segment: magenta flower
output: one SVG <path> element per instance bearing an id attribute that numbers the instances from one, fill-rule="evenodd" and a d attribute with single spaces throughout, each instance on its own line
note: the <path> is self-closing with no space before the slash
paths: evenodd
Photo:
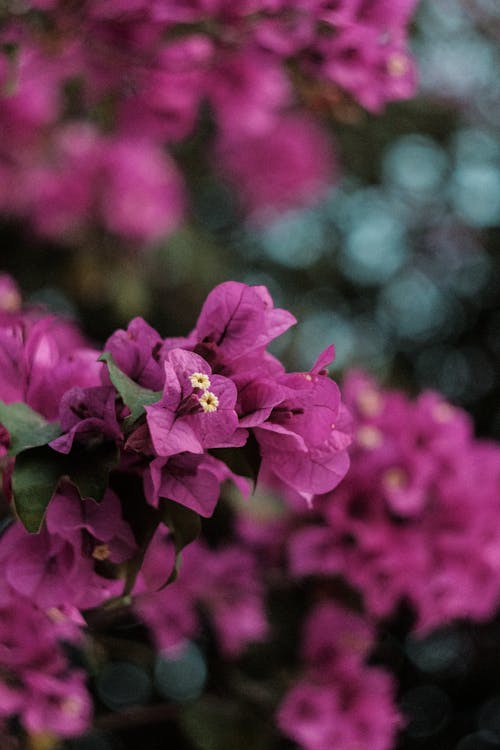
<path id="1" fill-rule="evenodd" d="M 415 89 L 416 75 L 413 61 L 409 53 L 399 40 L 382 42 L 379 27 L 361 26 L 347 26 L 337 37 L 324 41 L 322 50 L 326 58 L 323 70 L 325 76 L 351 93 L 364 107 L 374 112 L 380 112 L 388 100 L 407 98 Z"/>
<path id="2" fill-rule="evenodd" d="M 5 533 L 0 552 L 5 573 L 5 581 L 16 592 L 31 599 L 36 605 L 43 609 L 62 606 L 68 604 L 84 609 L 96 606 L 112 596 L 117 589 L 114 581 L 107 580 L 94 573 L 93 559 L 81 557 L 81 541 L 76 547 L 76 540 L 71 543 L 58 535 L 52 535 L 45 529 L 36 535 L 29 535 L 20 524 L 11 527 Z"/>
<path id="3" fill-rule="evenodd" d="M 59 640 L 61 635 L 48 615 L 35 607 L 29 599 L 11 594 L 7 604 L 0 606 L 0 719 L 5 718 L 19 717 L 24 727 L 31 733 L 51 733 L 61 737 L 69 737 L 83 733 L 91 723 L 92 703 L 85 686 L 84 672 L 71 669 Z M 68 630 L 64 636 L 68 640 Z"/>
<path id="4" fill-rule="evenodd" d="M 184 574 L 167 587 L 162 589 L 164 583 L 175 563 L 175 553 L 173 544 L 166 529 L 158 528 L 148 549 L 134 588 L 133 606 L 138 617 L 145 622 L 151 632 L 157 647 L 162 650 L 177 649 L 184 641 L 198 634 L 199 622 L 196 607 L 196 601 L 186 584 Z"/>
<path id="5" fill-rule="evenodd" d="M 235 442 L 234 436 L 239 423 L 235 408 L 237 392 L 234 383 L 228 378 L 218 375 L 213 375 L 210 367 L 202 357 L 182 349 L 173 349 L 167 353 L 164 363 L 165 381 L 163 396 L 159 402 L 146 407 L 147 421 L 153 445 L 157 456 L 168 457 L 181 452 L 202 453 L 204 449 L 240 445 L 245 441 L 246 436 L 238 437 Z"/>
<path id="6" fill-rule="evenodd" d="M 188 453 L 182 453 L 170 458 L 158 458 L 153 460 L 146 471 L 144 477 L 144 486 L 146 498 L 151 505 L 158 506 L 160 498 L 172 500 L 193 510 L 203 517 L 211 516 L 219 498 L 221 486 L 224 481 L 232 480 L 241 491 L 248 495 L 247 481 L 231 472 L 225 463 L 209 455 Z"/>
<path id="7" fill-rule="evenodd" d="M 109 560 L 114 563 L 121 563 L 132 557 L 136 550 L 136 545 L 132 531 L 128 523 L 123 519 L 121 506 L 118 496 L 109 488 L 101 502 L 97 503 L 90 499 L 81 500 L 76 491 L 68 487 L 64 493 L 57 494 L 51 501 L 47 515 L 47 528 L 51 534 L 57 534 L 70 542 L 81 538 L 83 556 L 90 556 L 97 560 Z"/>
<path id="8" fill-rule="evenodd" d="M 15 67 L 5 51 L 0 56 L 0 129 L 4 135 L 0 149 L 0 211 L 9 216 L 28 219 L 39 233 L 71 239 L 93 224 L 135 243 L 152 243 L 176 230 L 186 213 L 185 187 L 174 158 L 177 145 L 195 136 L 203 107 L 208 106 L 215 133 L 214 169 L 235 186 L 242 205 L 258 220 L 269 218 L 269 212 L 312 202 L 338 177 L 330 143 L 302 102 L 304 91 L 322 89 L 334 101 L 339 99 L 339 87 L 361 105 L 377 113 L 390 100 L 410 96 L 415 88 L 414 64 L 406 48 L 407 26 L 417 1 L 354 0 L 253 0 L 234 2 L 157 2 L 153 0 L 101 0 L 73 6 L 51 0 L 36 0 L 21 14 L 10 14 L 0 29 L 1 50 L 15 50 Z M 67 122 L 67 84 L 78 80 L 78 109 Z"/>
<path id="9" fill-rule="evenodd" d="M 208 77 L 214 53 L 214 44 L 208 37 L 201 34 L 194 34 L 176 41 L 158 51 L 155 65 L 142 71 L 141 80 L 141 87 L 134 97 L 123 98 L 119 105 L 119 123 L 126 136 L 141 137 L 146 133 L 157 141 L 165 140 L 174 143 L 181 140 L 195 128 L 201 102 L 207 90 Z M 165 7 L 165 15 L 169 12 Z"/>
<path id="10" fill-rule="evenodd" d="M 373 643 L 374 633 L 372 628 L 357 615 L 341 608 L 332 602 L 322 602 L 312 611 L 305 623 L 302 650 L 304 676 L 287 693 L 278 711 L 277 718 L 279 728 L 306 750 L 355 747 L 361 750 L 391 750 L 401 720 L 394 705 L 392 677 L 379 669 L 367 666 L 364 661 Z"/>
<path id="11" fill-rule="evenodd" d="M 268 634 L 268 625 L 264 607 L 262 585 L 258 579 L 257 558 L 255 554 L 240 546 L 229 546 L 216 550 L 210 550 L 202 542 L 194 542 L 184 551 L 181 575 L 173 584 L 158 592 L 174 563 L 173 545 L 164 530 L 157 532 L 148 551 L 134 590 L 134 608 L 139 617 L 144 620 L 152 632 L 156 643 L 163 649 L 177 649 L 185 640 L 201 633 L 201 621 L 198 614 L 200 607 L 209 616 L 214 628 L 219 646 L 223 654 L 230 658 L 238 657 L 250 643 L 265 639 Z"/>
<path id="12" fill-rule="evenodd" d="M 186 348 L 191 347 L 208 361 L 216 372 L 227 374 L 234 374 L 244 367 L 247 371 L 249 358 L 255 357 L 254 366 L 262 368 L 268 358 L 262 356 L 266 346 L 296 322 L 294 316 L 286 310 L 274 308 L 273 300 L 264 286 L 250 286 L 237 282 L 229 281 L 216 286 L 209 294 L 203 306 L 194 329 L 185 341 Z M 169 346 L 168 338 L 165 345 Z M 180 341 L 177 345 L 183 345 Z"/>
<path id="13" fill-rule="evenodd" d="M 96 361 L 100 352 L 90 349 L 79 331 L 70 323 L 64 320 L 34 312 L 27 312 L 19 320 L 0 322 L 0 393 L 2 400 L 8 403 L 19 401 L 24 402 L 50 420 L 57 419 L 59 412 L 59 402 L 65 391 L 74 386 L 86 387 L 100 384 L 100 372 L 102 365 Z"/>
<path id="14" fill-rule="evenodd" d="M 98 605 L 120 591 L 120 582 L 97 575 L 94 569 L 96 561 L 109 559 L 113 562 L 121 562 L 131 557 L 135 551 L 135 543 L 130 529 L 121 516 L 120 507 L 115 496 L 110 492 L 98 507 L 92 500 L 81 501 L 74 488 L 68 487 L 54 497 L 47 511 L 46 523 L 38 535 L 28 534 L 20 523 L 14 524 L 3 533 L 0 548 L 0 558 L 4 570 L 5 584 L 18 593 L 28 597 L 42 609 L 73 606 L 79 609 L 87 609 Z"/>
<path id="15" fill-rule="evenodd" d="M 283 375 L 278 381 L 283 390 L 284 400 L 272 410 L 268 420 L 254 428 L 261 452 L 263 474 L 276 477 L 297 492 L 310 500 L 313 494 L 321 494 L 334 488 L 345 475 L 349 466 L 349 459 L 346 449 L 351 440 L 348 416 L 341 403 L 339 388 L 327 376 L 313 372 Z"/>
<path id="16" fill-rule="evenodd" d="M 116 392 L 113 387 L 101 386 L 83 389 L 78 387 L 72 388 L 63 395 L 60 402 L 59 420 L 64 434 L 52 441 L 49 445 L 56 451 L 67 454 L 71 451 L 74 442 L 93 445 L 106 440 L 113 440 L 119 443 L 123 440 L 122 433 L 117 419 Z"/>
<path id="17" fill-rule="evenodd" d="M 223 655 L 233 658 L 238 657 L 250 643 L 262 641 L 269 635 L 269 627 L 264 605 L 264 590 L 258 577 L 257 556 L 239 545 L 231 545 L 215 550 L 211 550 L 199 541 L 187 548 L 183 565 L 184 585 L 190 588 L 197 600 L 209 615 L 215 629 L 219 646 Z M 199 575 L 199 569 L 204 571 L 203 580 Z"/>
<path id="18" fill-rule="evenodd" d="M 179 224 L 184 211 L 185 199 L 182 181 L 173 162 L 147 140 L 142 138 L 135 140 L 116 140 L 109 143 L 103 162 L 103 171 L 101 180 L 102 200 L 101 212 L 104 225 L 111 231 L 135 240 L 152 241 L 170 233 Z"/>
<path id="19" fill-rule="evenodd" d="M 236 132 L 228 136 L 221 135 L 216 143 L 214 160 L 223 176 L 233 185 L 238 186 L 240 201 L 255 223 L 267 222 L 284 210 L 313 204 L 324 194 L 328 186 L 338 180 L 338 169 L 329 143 L 324 132 L 307 116 L 283 116 L 268 130 L 249 135 Z M 293 181 L 289 178 L 292 173 L 296 176 Z"/>
<path id="20" fill-rule="evenodd" d="M 159 334 L 141 318 L 134 318 L 129 324 L 126 331 L 119 329 L 112 334 L 104 345 L 104 350 L 110 352 L 119 368 L 133 380 L 143 387 L 155 390 L 161 390 L 164 382 L 164 371 L 158 360 L 158 353 L 163 341 Z"/>
<path id="21" fill-rule="evenodd" d="M 226 140 L 266 135 L 273 130 L 275 125 L 281 118 L 281 110 L 290 99 L 291 89 L 289 81 L 278 62 L 271 56 L 254 48 L 248 48 L 222 57 L 221 62 L 213 71 L 209 84 L 210 98 L 213 110 L 219 124 L 221 140 Z"/>
<path id="22" fill-rule="evenodd" d="M 296 741 L 305 750 L 323 750 L 327 748 L 342 748 L 353 747 L 363 750 L 391 750 L 401 721 L 392 702 L 392 678 L 380 669 L 364 667 L 346 674 L 338 673 L 336 682 L 326 685 L 304 680 L 300 682 L 288 692 L 277 714 L 278 725 L 282 732 Z"/>
<path id="23" fill-rule="evenodd" d="M 373 626 L 353 612 L 342 608 L 330 601 L 325 601 L 317 605 L 305 623 L 302 650 L 302 656 L 304 660 L 319 679 L 335 679 L 335 671 L 341 668 L 349 669 L 363 662 L 371 649 L 375 640 L 375 634 Z"/>
<path id="24" fill-rule="evenodd" d="M 73 671 L 66 679 L 55 677 L 38 672 L 31 673 L 27 672 L 24 679 L 26 688 L 31 694 L 28 704 L 23 712 L 23 722 L 28 731 L 35 733 L 42 732 L 51 732 L 57 736 L 66 737 L 71 737 L 83 734 L 90 727 L 93 710 L 92 700 L 85 686 L 85 673 Z"/>
<path id="25" fill-rule="evenodd" d="M 314 522 L 296 530 L 289 541 L 291 571 L 297 575 L 342 575 L 362 594 L 365 608 L 373 617 L 382 618 L 391 614 L 404 599 L 415 612 L 415 628 L 422 632 L 444 625 L 457 618 L 486 619 L 497 609 L 500 598 L 498 535 L 495 519 L 498 509 L 498 447 L 473 438 L 469 416 L 429 391 L 412 401 L 399 391 L 384 390 L 365 374 L 351 373 L 346 380 L 344 394 L 353 415 L 355 437 L 351 452 L 351 469 L 344 483 L 335 492 L 315 498 L 315 507 L 321 515 Z"/>

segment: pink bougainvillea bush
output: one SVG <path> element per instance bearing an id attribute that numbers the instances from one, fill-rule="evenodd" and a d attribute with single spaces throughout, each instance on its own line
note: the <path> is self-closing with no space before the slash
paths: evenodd
<path id="1" fill-rule="evenodd" d="M 10 277 L 0 277 L 0 463 L 2 474 L 0 559 L 0 739 L 7 748 L 11 737 L 31 748 L 56 748 L 60 740 L 78 737 L 103 720 L 105 708 L 120 712 L 125 705 L 102 692 L 101 672 L 119 667 L 125 658 L 160 670 L 199 642 L 208 650 L 215 675 L 197 709 L 177 706 L 191 694 L 176 676 L 164 695 L 179 708 L 167 715 L 187 731 L 201 731 L 209 713 L 222 709 L 222 718 L 259 709 L 258 731 L 271 733 L 265 747 L 279 747 L 285 736 L 305 750 L 392 750 L 406 721 L 396 703 L 398 681 L 377 652 L 380 636 L 404 607 L 413 639 L 458 621 L 488 621 L 500 604 L 500 446 L 474 437 L 470 417 L 434 392 L 425 392 L 412 399 L 399 390 L 386 390 L 365 373 L 351 371 L 345 378 L 342 396 L 326 369 L 333 357 L 333 346 L 323 351 L 308 372 L 288 373 L 266 347 L 296 321 L 288 311 L 276 308 L 266 288 L 227 281 L 211 291 L 189 336 L 165 339 L 139 317 L 110 336 L 102 349 L 95 348 L 73 323 L 34 307 L 23 307 L 20 293 Z M 260 655 L 260 682 L 245 660 Z"/>
<path id="2" fill-rule="evenodd" d="M 96 224 L 110 232 L 136 242 L 151 242 L 171 233 L 186 213 L 187 201 L 178 148 L 209 130 L 214 134 L 204 148 L 216 172 L 236 188 L 241 203 L 251 215 L 262 216 L 273 210 L 310 202 L 336 179 L 336 162 L 326 132 L 318 122 L 318 112 L 334 110 L 348 99 L 377 114 L 387 102 L 411 96 L 415 88 L 415 67 L 407 45 L 407 28 L 417 0 L 342 0 L 332 3 L 325 0 L 167 1 L 86 0 L 80 3 L 34 0 L 23 4 L 5 2 L 0 10 L 0 209 L 3 216 L 28 218 L 38 232 L 59 239 Z"/>
<path id="3" fill-rule="evenodd" d="M 324 369 L 333 356 L 333 347 L 322 353 L 309 373 L 286 373 L 281 363 L 267 351 L 267 344 L 296 321 L 289 312 L 275 308 L 266 289 L 229 281 L 211 291 L 193 330 L 187 338 L 164 339 L 141 318 L 111 335 L 102 352 L 92 347 L 74 325 L 37 309 L 22 309 L 15 285 L 5 277 L 0 288 L 0 410 L 4 512 L 13 519 L 0 537 L 0 606 L 13 617 L 18 606 L 51 633 L 48 617 L 66 623 L 70 637 L 77 636 L 85 612 L 130 602 L 133 593 L 135 610 L 150 625 L 160 647 L 173 638 L 161 626 L 162 619 L 182 618 L 183 626 L 194 628 L 193 597 L 212 602 L 224 652 L 237 653 L 250 638 L 265 634 L 266 624 L 251 562 L 236 548 L 227 550 L 226 556 L 212 556 L 200 546 L 202 576 L 185 576 L 195 587 L 173 604 L 177 614 L 168 616 L 148 596 L 176 577 L 180 550 L 199 533 L 200 516 L 211 517 L 224 482 L 231 481 L 245 494 L 249 482 L 229 466 L 235 459 L 284 483 L 309 502 L 313 494 L 333 490 L 349 468 L 347 449 L 351 438 L 338 388 Z M 63 736 L 81 731 L 90 712 L 87 698 L 68 703 L 68 692 L 60 686 L 68 669 L 63 661 L 42 678 L 36 672 L 41 656 L 23 653 L 22 631 L 14 666 L 2 660 L 0 675 L 5 675 L 5 714 L 19 715 L 27 731 L 53 731 Z M 245 618 L 252 613 L 253 621 L 237 633 L 231 624 L 238 621 L 238 608 L 224 606 L 217 591 L 244 589 L 241 605 Z M 50 697 L 54 710 L 33 709 L 37 686 Z M 84 691 L 80 673 L 68 673 L 77 697 Z M 32 648 L 57 649 L 56 629 L 47 646 L 42 639 Z M 5 639 L 0 642 L 0 651 L 12 649 Z"/>
<path id="4" fill-rule="evenodd" d="M 375 641 L 375 629 L 361 617 L 332 602 L 325 601 L 316 605 L 304 623 L 301 649 L 302 675 L 285 696 L 277 715 L 278 725 L 284 734 L 289 736 L 306 750 L 356 747 L 362 749 L 387 750 L 393 746 L 398 728 L 403 723 L 394 704 L 394 685 L 391 676 L 382 669 L 367 665 L 366 658 Z"/>
<path id="5" fill-rule="evenodd" d="M 402 392 L 380 388 L 367 374 L 354 372 L 344 379 L 344 394 L 354 420 L 354 439 L 351 453 L 352 469 L 342 488 L 315 498 L 316 520 L 310 517 L 304 526 L 290 537 L 289 544 L 291 570 L 296 575 L 341 575 L 361 592 L 365 609 L 370 616 L 378 619 L 390 616 L 402 602 L 409 603 L 415 615 L 415 629 L 421 634 L 456 619 L 486 620 L 494 614 L 500 602 L 499 554 L 500 534 L 497 518 L 500 511 L 500 449 L 495 443 L 474 438 L 471 421 L 466 412 L 449 404 L 437 393 L 428 391 L 411 400 Z"/>
<path id="6" fill-rule="evenodd" d="M 366 373 L 350 371 L 343 380 L 343 394 L 352 419 L 353 441 L 349 449 L 351 465 L 345 480 L 333 491 L 316 495 L 306 513 L 297 494 L 273 479 L 269 484 L 281 492 L 281 506 L 242 509 L 236 519 L 237 537 L 256 554 L 264 581 L 274 595 L 283 588 L 296 593 L 290 600 L 300 613 L 300 638 L 294 675 L 276 713 L 279 729 L 305 750 L 354 747 L 364 750 L 395 748 L 397 731 L 408 722 L 395 706 L 397 685 L 391 674 L 372 661 L 378 637 L 391 633 L 391 622 L 406 611 L 405 633 L 414 641 L 457 622 L 487 622 L 496 616 L 500 603 L 500 445 L 474 437 L 470 416 L 429 390 L 412 399 L 401 391 L 385 389 Z"/>

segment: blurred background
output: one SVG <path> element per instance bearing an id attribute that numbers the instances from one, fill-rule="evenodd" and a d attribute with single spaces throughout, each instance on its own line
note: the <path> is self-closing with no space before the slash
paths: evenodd
<path id="1" fill-rule="evenodd" d="M 184 146 L 179 156 L 189 180 L 193 208 L 189 223 L 169 239 L 146 248 L 127 247 L 122 240 L 97 232 L 71 238 L 71 246 L 45 244 L 20 225 L 1 226 L 2 267 L 13 274 L 32 299 L 77 316 L 91 336 L 100 340 L 135 315 L 143 315 L 163 333 L 181 334 L 193 325 L 199 305 L 214 284 L 229 279 L 266 284 L 278 304 L 292 310 L 301 323 L 277 344 L 289 367 L 307 369 L 319 349 L 334 340 L 336 347 L 335 374 L 353 365 L 363 365 L 389 382 L 415 390 L 431 386 L 473 412 L 480 434 L 500 436 L 496 384 L 500 358 L 499 264 L 500 182 L 500 89 L 499 64 L 500 8 L 495 0 L 444 0 L 420 4 L 413 35 L 413 48 L 420 72 L 419 95 L 411 101 L 389 105 L 382 116 L 372 116 L 354 107 L 341 113 L 343 121 L 326 122 L 338 147 L 340 180 L 318 206 L 286 212 L 264 226 L 246 225 L 228 189 L 214 178 L 199 156 L 203 136 Z"/>
<path id="2" fill-rule="evenodd" d="M 390 105 L 380 117 L 353 108 L 328 125 L 338 146 L 340 180 L 317 206 L 283 213 L 264 226 L 245 224 L 231 193 L 199 160 L 202 138 L 187 144 L 179 155 L 189 180 L 193 210 L 189 222 L 167 240 L 146 248 L 129 247 L 115 237 L 98 232 L 75 238 L 68 245 L 43 242 L 17 223 L 0 226 L 2 269 L 12 273 L 31 301 L 44 303 L 56 311 L 75 316 L 90 336 L 100 342 L 135 315 L 142 315 L 164 335 L 182 335 L 193 326 L 202 300 L 215 284 L 228 279 L 267 285 L 277 305 L 291 309 L 300 323 L 277 342 L 275 350 L 290 369 L 308 369 L 323 346 L 336 343 L 335 377 L 351 366 L 363 366 L 386 382 L 411 392 L 433 387 L 472 413 L 479 435 L 500 439 L 499 389 L 500 355 L 500 46 L 500 6 L 497 0 L 423 0 L 413 28 L 412 44 L 420 72 L 419 94 L 414 100 Z M 419 643 L 407 642 L 399 625 L 381 646 L 378 658 L 397 672 L 401 686 L 401 705 L 411 720 L 398 747 L 449 750 L 487 750 L 500 747 L 500 625 L 496 622 L 484 627 L 455 627 Z M 147 674 L 131 673 L 130 663 L 101 677 L 97 689 L 104 706 L 118 711 L 131 704 L 148 704 L 153 694 L 188 703 L 202 691 L 210 656 L 193 646 L 181 667 L 156 665 L 154 685 Z M 67 744 L 74 750 L 184 747 L 173 723 L 166 741 L 164 716 L 158 725 L 153 706 L 146 724 L 119 729 L 121 717 L 112 718 L 92 737 Z M 191 724 L 185 719 L 194 749 L 219 750 L 227 746 L 222 738 L 196 738 L 196 710 Z M 204 706 L 200 711 L 222 711 L 222 721 L 231 720 L 220 706 Z M 179 673 L 193 683 L 179 689 Z M 269 747 L 249 739 L 246 748 Z M 292 747 L 285 739 L 279 747 Z"/>

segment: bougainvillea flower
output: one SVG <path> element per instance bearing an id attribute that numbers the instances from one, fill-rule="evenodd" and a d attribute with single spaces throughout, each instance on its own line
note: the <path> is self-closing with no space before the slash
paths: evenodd
<path id="1" fill-rule="evenodd" d="M 254 428 L 262 456 L 262 471 L 274 475 L 300 493 L 305 493 L 310 497 L 311 493 L 321 494 L 334 488 L 344 476 L 349 466 L 347 448 L 351 440 L 347 414 L 341 404 L 340 393 L 336 384 L 324 375 L 313 373 L 285 374 L 278 382 L 284 392 L 284 400 L 272 410 L 268 420 Z"/>
<path id="2" fill-rule="evenodd" d="M 13 323 L 6 321 L 4 326 L 0 324 L 0 391 L 3 401 L 8 402 L 23 401 L 48 419 L 53 420 L 58 419 L 60 399 L 66 391 L 73 386 L 85 387 L 99 384 L 102 365 L 96 361 L 100 353 L 90 348 L 76 327 L 64 320 L 51 316 L 32 313 Z"/>
<path id="3" fill-rule="evenodd" d="M 495 519 L 499 510 L 498 491 L 500 484 L 498 446 L 473 438 L 470 417 L 435 393 L 425 392 L 413 401 L 401 392 L 382 388 L 366 374 L 353 372 L 345 379 L 344 396 L 353 416 L 354 440 L 351 449 L 351 470 L 345 482 L 333 492 L 315 498 L 314 506 L 321 516 L 292 532 L 289 540 L 290 566 L 295 575 L 343 576 L 361 593 L 366 610 L 375 618 L 388 617 L 405 600 L 415 614 L 414 628 L 422 633 L 458 618 L 486 619 L 496 611 L 500 598 L 498 571 L 500 537 Z"/>
<path id="4" fill-rule="evenodd" d="M 130 525 L 123 519 L 121 506 L 118 496 L 109 488 L 99 504 L 91 499 L 80 499 L 78 492 L 70 486 L 64 486 L 64 492 L 57 493 L 51 500 L 46 519 L 47 528 L 51 534 L 57 534 L 72 543 L 80 540 L 83 555 L 92 557 L 96 560 L 109 560 L 114 563 L 120 563 L 131 558 L 136 550 L 136 545 Z"/>
<path id="5" fill-rule="evenodd" d="M 237 394 L 235 384 L 229 379 L 219 375 L 213 375 L 210 367 L 203 358 L 193 353 L 180 349 L 174 349 L 167 353 L 164 363 L 165 381 L 163 396 L 159 402 L 146 407 L 147 421 L 153 445 L 158 456 L 166 457 L 186 451 L 193 453 L 200 453 L 207 448 L 224 447 L 234 445 L 232 438 L 238 426 L 238 419 L 235 408 Z"/>
<path id="6" fill-rule="evenodd" d="M 162 340 L 158 332 L 141 318 L 137 317 L 130 322 L 126 330 L 118 329 L 109 337 L 104 346 L 104 350 L 110 352 L 119 368 L 133 380 L 143 387 L 155 390 L 161 390 L 164 382 L 164 375 L 163 368 L 154 354 L 158 352 L 162 344 Z"/>
<path id="7" fill-rule="evenodd" d="M 83 671 L 71 668 L 61 642 L 61 637 L 49 615 L 36 607 L 29 599 L 12 593 L 8 602 L 0 607 L 0 717 L 10 718 L 17 716 L 28 731 L 36 733 L 51 733 L 63 737 L 84 733 L 91 723 L 92 703 L 85 686 L 85 676 Z M 69 641 L 69 632 L 63 636 Z"/>
<path id="8" fill-rule="evenodd" d="M 50 445 L 54 450 L 66 454 L 70 452 L 74 442 L 94 445 L 99 442 L 113 440 L 120 444 L 123 439 L 116 412 L 116 392 L 114 388 L 105 386 L 82 389 L 78 387 L 71 388 L 63 395 L 60 402 L 59 419 L 64 434 L 52 441 Z"/>
<path id="9" fill-rule="evenodd" d="M 144 481 L 146 498 L 152 505 L 157 506 L 160 498 L 172 500 L 195 511 L 205 518 L 211 516 L 219 497 L 221 485 L 225 480 L 232 480 L 242 492 L 248 493 L 248 486 L 245 480 L 232 473 L 225 463 L 209 455 L 185 453 L 169 458 L 158 458 L 153 460 L 146 471 Z"/>
<path id="10" fill-rule="evenodd" d="M 238 363 L 252 354 L 261 356 L 266 346 L 296 322 L 294 316 L 286 310 L 275 308 L 271 297 L 265 287 L 261 286 L 250 287 L 242 283 L 229 281 L 216 286 L 209 294 L 203 306 L 194 329 L 186 339 L 174 339 L 171 344 L 191 348 L 207 360 L 215 372 L 233 374 L 239 369 Z M 170 341 L 166 339 L 166 349 L 170 348 Z"/>
<path id="11" fill-rule="evenodd" d="M 394 704 L 392 677 L 380 669 L 366 665 L 366 658 L 373 644 L 374 630 L 358 615 L 331 601 L 319 603 L 305 621 L 302 642 L 302 674 L 299 680 L 286 694 L 277 714 L 277 721 L 282 731 L 308 750 L 355 747 L 361 750 L 388 750 L 392 748 L 397 730 L 402 723 Z"/>

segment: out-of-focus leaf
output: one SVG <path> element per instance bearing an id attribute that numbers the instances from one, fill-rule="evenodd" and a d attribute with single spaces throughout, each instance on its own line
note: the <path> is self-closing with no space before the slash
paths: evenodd
<path id="1" fill-rule="evenodd" d="M 123 596 L 129 595 L 132 591 L 138 574 L 142 566 L 146 554 L 152 539 L 160 522 L 159 516 L 157 511 L 145 502 L 142 503 L 136 502 L 137 511 L 134 515 L 133 527 L 138 548 L 137 553 L 129 560 L 125 564 L 125 584 L 123 592 Z"/>
<path id="2" fill-rule="evenodd" d="M 12 478 L 12 486 L 16 513 L 27 530 L 32 533 L 38 532 L 41 526 L 48 505 L 64 472 L 62 456 L 49 448 L 45 446 L 26 450 L 17 457 Z"/>
<path id="3" fill-rule="evenodd" d="M 66 456 L 67 462 L 67 469 L 65 473 L 78 490 L 82 498 L 91 498 L 98 502 L 102 500 L 106 490 L 110 471 L 117 466 L 119 459 L 119 450 L 114 442 L 106 442 L 86 450 L 74 449 Z"/>
<path id="4" fill-rule="evenodd" d="M 145 406 L 157 402 L 162 398 L 162 391 L 157 392 L 141 387 L 125 374 L 116 364 L 110 352 L 105 352 L 99 357 L 99 361 L 103 362 L 107 365 L 110 379 L 120 395 L 123 401 L 130 408 L 130 414 L 125 421 L 125 426 L 129 427 L 139 419 L 143 415 Z"/>
<path id="5" fill-rule="evenodd" d="M 27 449 L 44 445 L 57 437 L 62 433 L 58 422 L 49 422 L 41 415 L 24 403 L 15 403 L 7 404 L 0 400 L 0 423 L 8 430 L 10 437 L 10 445 L 9 454 L 14 456 Z"/>
<path id="6" fill-rule="evenodd" d="M 15 509 L 22 523 L 29 532 L 35 533 L 39 531 L 48 505 L 61 479 L 65 478 L 74 484 L 82 498 L 91 498 L 98 502 L 102 499 L 108 485 L 109 472 L 118 464 L 119 452 L 117 446 L 112 443 L 103 443 L 90 450 L 76 449 L 67 455 L 59 453 L 46 446 L 31 448 L 17 455 L 12 478 L 12 485 Z"/>
<path id="7" fill-rule="evenodd" d="M 236 474 L 248 477 L 256 484 L 262 459 L 260 453 L 258 442 L 250 430 L 248 439 L 246 443 L 243 447 L 237 449 L 229 448 L 211 449 L 210 453 L 221 460 Z"/>
<path id="8" fill-rule="evenodd" d="M 168 527 L 173 539 L 175 551 L 175 560 L 173 568 L 168 578 L 162 588 L 176 580 L 180 567 L 182 550 L 199 536 L 201 529 L 201 519 L 199 515 L 191 509 L 169 500 L 165 499 L 161 499 L 159 509 L 161 521 Z"/>

